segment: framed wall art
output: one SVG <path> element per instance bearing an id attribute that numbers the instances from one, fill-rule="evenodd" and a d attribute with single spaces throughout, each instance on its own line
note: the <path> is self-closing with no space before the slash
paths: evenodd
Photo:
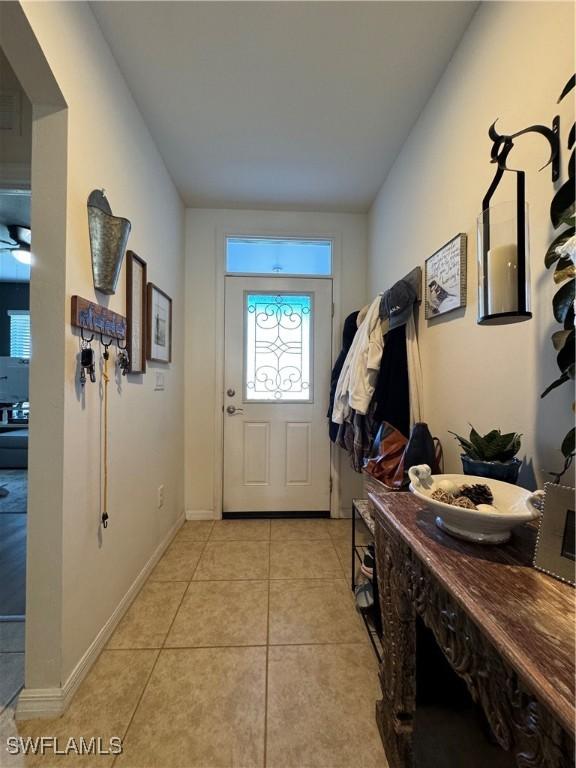
<path id="1" fill-rule="evenodd" d="M 466 233 L 460 233 L 432 255 L 425 262 L 425 319 L 431 319 L 456 309 L 466 307 L 466 279 L 467 237 Z"/>
<path id="2" fill-rule="evenodd" d="M 171 363 L 172 333 L 172 299 L 152 283 L 148 283 L 147 296 L 147 358 L 151 361 L 166 363 Z"/>
<path id="3" fill-rule="evenodd" d="M 547 483 L 545 487 L 544 505 L 540 523 L 534 559 L 534 565 L 537 569 L 568 583 L 575 585 L 576 552 L 575 541 L 576 533 L 575 526 L 576 492 L 574 488 Z"/>
<path id="4" fill-rule="evenodd" d="M 127 293 L 126 301 L 127 313 L 127 350 L 129 358 L 129 373 L 136 374 L 143 374 L 146 370 L 146 327 L 147 305 L 147 263 L 131 250 L 126 253 L 127 275 L 126 279 Z"/>

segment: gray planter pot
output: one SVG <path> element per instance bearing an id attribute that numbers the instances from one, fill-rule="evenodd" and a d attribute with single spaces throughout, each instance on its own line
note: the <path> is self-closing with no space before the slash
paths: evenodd
<path id="1" fill-rule="evenodd" d="M 463 454 L 461 456 L 464 474 L 489 478 L 515 484 L 517 483 L 519 471 L 522 463 L 519 459 L 515 458 L 507 462 L 475 460 Z"/>

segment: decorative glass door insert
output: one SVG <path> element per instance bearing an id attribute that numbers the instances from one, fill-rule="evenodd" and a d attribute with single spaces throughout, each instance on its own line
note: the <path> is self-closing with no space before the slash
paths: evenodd
<path id="1" fill-rule="evenodd" d="M 312 342 L 313 334 L 313 294 L 260 294 L 248 291 L 245 295 L 245 322 L 244 397 L 246 401 L 313 402 Z"/>

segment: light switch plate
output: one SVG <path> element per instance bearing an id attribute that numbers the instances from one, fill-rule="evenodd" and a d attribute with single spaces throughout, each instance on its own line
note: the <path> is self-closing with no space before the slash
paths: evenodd
<path id="1" fill-rule="evenodd" d="M 155 391 L 163 391 L 165 388 L 165 376 L 163 372 L 159 372 L 157 371 L 155 375 Z"/>

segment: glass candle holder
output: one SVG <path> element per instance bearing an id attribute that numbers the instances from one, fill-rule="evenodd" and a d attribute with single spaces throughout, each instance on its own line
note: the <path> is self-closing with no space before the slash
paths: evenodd
<path id="1" fill-rule="evenodd" d="M 480 214 L 477 220 L 478 296 L 478 324 L 491 325 L 519 322 L 531 318 L 530 303 L 530 285 L 528 223 L 528 204 L 513 202 L 503 202 L 489 207 Z"/>

